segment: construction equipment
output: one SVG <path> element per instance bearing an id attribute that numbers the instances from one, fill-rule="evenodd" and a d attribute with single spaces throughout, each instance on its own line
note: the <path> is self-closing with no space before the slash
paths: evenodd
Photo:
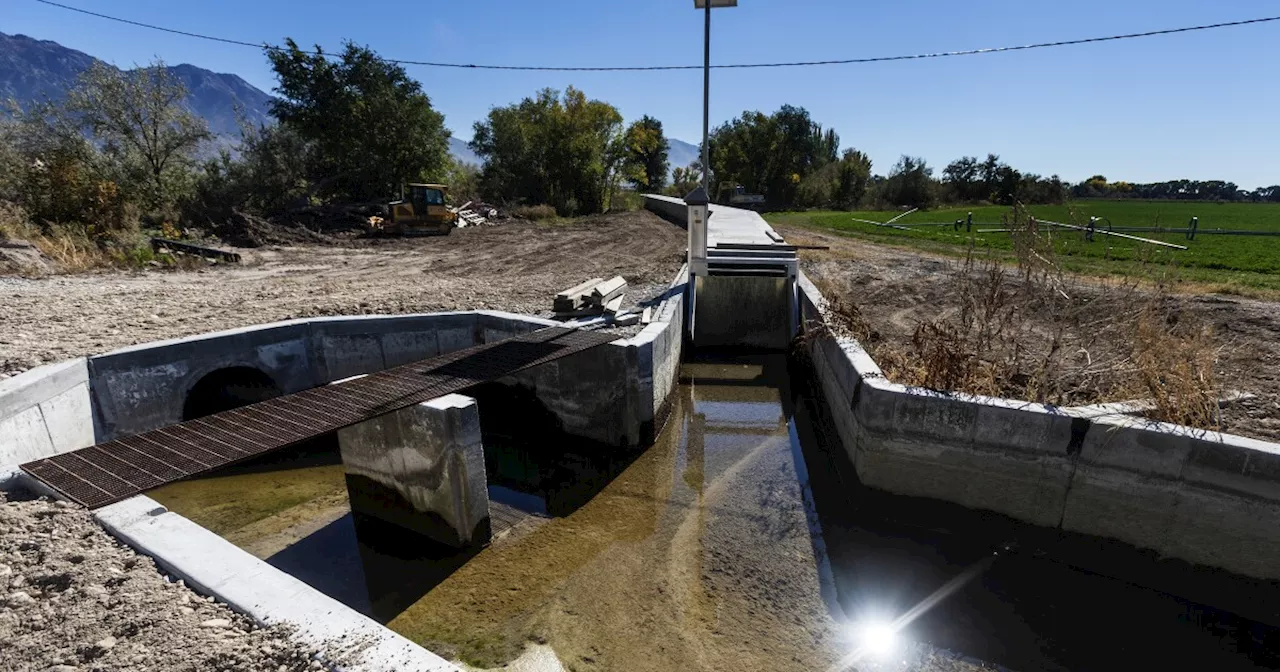
<path id="1" fill-rule="evenodd" d="M 721 182 L 716 202 L 720 204 L 736 207 L 743 207 L 752 209 L 762 206 L 765 202 L 765 196 L 758 194 L 749 194 L 742 185 L 731 182 Z"/>
<path id="2" fill-rule="evenodd" d="M 388 204 L 388 219 L 381 225 L 384 232 L 397 235 L 448 235 L 457 223 L 458 215 L 446 205 L 447 186 L 438 184 L 407 184 L 402 189 L 402 199 Z"/>

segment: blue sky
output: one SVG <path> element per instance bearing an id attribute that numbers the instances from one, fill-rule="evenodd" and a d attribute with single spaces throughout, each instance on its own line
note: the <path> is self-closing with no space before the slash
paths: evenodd
<path id="1" fill-rule="evenodd" d="M 1276 86 L 1276 64 L 1280 62 L 1280 23 L 1083 46 L 927 61 L 803 68 L 712 72 L 712 125 L 752 108 L 770 112 L 785 103 L 806 107 L 817 121 L 838 131 L 844 146 L 866 150 L 882 173 L 903 153 L 922 156 L 938 169 L 957 156 L 996 153 L 1019 169 L 1076 181 L 1097 173 L 1138 183 L 1178 178 L 1229 179 L 1246 188 L 1280 183 L 1280 86 Z M 701 63 L 702 19 L 689 0 L 472 0 L 444 3 L 429 0 L 293 1 L 63 0 L 66 4 L 165 26 L 256 42 L 278 42 L 287 36 L 331 49 L 350 38 L 390 58 L 532 65 L 632 65 Z M 715 10 L 713 63 L 831 59 L 979 48 L 1179 27 L 1280 14 L 1275 1 L 1116 0 L 1094 3 L 1005 0 L 905 0 L 875 3 L 834 0 L 740 0 L 741 7 Z M 409 66 L 457 136 L 469 140 L 472 124 L 493 106 L 508 104 L 543 87 L 575 86 L 618 107 L 629 120 L 648 113 L 664 121 L 669 136 L 697 143 L 701 132 L 701 72 L 545 73 L 446 70 Z M 0 31 L 51 39 L 123 66 L 158 58 L 237 74 L 268 91 L 274 80 L 261 52 L 111 23 L 26 0 L 5 0 Z"/>

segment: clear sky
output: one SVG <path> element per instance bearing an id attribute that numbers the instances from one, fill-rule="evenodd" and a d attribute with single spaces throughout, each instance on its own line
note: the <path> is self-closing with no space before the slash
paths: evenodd
<path id="1" fill-rule="evenodd" d="M 771 111 L 786 103 L 808 108 L 815 120 L 838 131 L 843 145 L 867 151 L 881 174 L 903 153 L 922 156 L 938 169 L 957 156 L 997 153 L 1016 168 L 1076 181 L 1097 173 L 1135 183 L 1185 178 L 1231 180 L 1246 188 L 1280 183 L 1280 77 L 1280 28 L 1277 23 L 1091 45 L 927 61 L 783 69 L 712 72 L 712 125 L 749 110 Z M 286 36 L 334 50 L 348 38 L 391 58 L 530 65 L 636 65 L 701 63 L 702 19 L 690 0 L 469 0 L 445 3 L 428 0 L 219 0 L 62 0 L 65 4 L 170 27 L 255 42 L 279 42 Z M 1279 15 L 1280 3 L 1266 0 L 1113 0 L 1093 3 L 1008 0 L 903 0 L 888 2 L 838 0 L 739 0 L 742 6 L 714 11 L 713 63 L 834 59 L 967 49 L 1125 33 Z M 669 136 L 698 144 L 701 132 L 701 72 L 607 73 L 545 73 L 448 70 L 409 66 L 457 136 L 469 140 L 472 124 L 493 106 L 508 104 L 541 88 L 572 85 L 617 106 L 629 121 L 648 113 L 662 120 Z M 224 45 L 117 24 L 24 0 L 3 0 L 0 31 L 51 39 L 124 67 L 161 57 L 170 64 L 186 62 L 217 71 L 236 73 L 266 91 L 274 79 L 262 53 L 246 47 Z"/>

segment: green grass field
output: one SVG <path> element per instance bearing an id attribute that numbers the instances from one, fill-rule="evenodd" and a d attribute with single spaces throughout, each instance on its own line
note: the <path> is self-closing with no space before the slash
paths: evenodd
<path id="1" fill-rule="evenodd" d="M 1188 246 L 1185 252 L 1099 234 L 1089 243 L 1081 233 L 1058 230 L 1053 233 L 1062 264 L 1070 271 L 1098 275 L 1137 275 L 1147 273 L 1140 261 L 1174 264 L 1182 280 L 1208 285 L 1210 289 L 1246 294 L 1272 296 L 1280 293 L 1280 237 L 1213 235 L 1207 231 L 1217 228 L 1280 232 L 1280 204 L 1082 200 L 1059 206 L 1029 206 L 1032 213 L 1039 218 L 1083 226 L 1091 216 L 1107 217 L 1114 226 L 1158 226 L 1184 229 L 1192 216 L 1199 217 L 1199 234 L 1189 242 L 1182 233 L 1135 233 L 1129 234 Z M 913 227 L 908 231 L 855 222 L 854 218 L 885 222 L 900 212 L 833 212 L 827 211 L 772 213 L 765 217 L 775 223 L 820 228 L 888 244 L 915 247 L 946 254 L 963 254 L 971 244 L 1001 252 L 1012 252 L 1010 237 L 1004 233 L 978 233 L 977 229 L 1002 228 L 1002 218 L 1011 211 L 1007 207 L 987 206 L 940 209 L 914 213 L 898 220 L 896 224 L 949 223 L 974 213 L 974 232 L 954 231 L 952 227 Z"/>

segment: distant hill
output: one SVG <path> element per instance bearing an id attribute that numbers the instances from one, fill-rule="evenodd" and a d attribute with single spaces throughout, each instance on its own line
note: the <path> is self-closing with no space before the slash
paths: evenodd
<path id="1" fill-rule="evenodd" d="M 49 40 L 39 40 L 28 36 L 0 33 L 0 101 L 12 99 L 24 106 L 47 98 L 56 101 L 62 99 L 80 75 L 99 59 Z M 255 125 L 272 124 L 270 112 L 271 95 L 255 87 L 237 75 L 213 72 L 190 64 L 181 64 L 167 67 L 187 86 L 189 94 L 187 104 L 193 112 L 204 118 L 222 146 L 233 146 L 240 139 L 239 114 Z M 697 157 L 699 151 L 696 146 L 676 140 L 669 140 L 671 168 L 685 166 Z M 484 163 L 467 145 L 466 141 L 452 136 L 449 145 L 450 154 L 457 160 L 478 165 Z"/>
<path id="2" fill-rule="evenodd" d="M 701 151 L 699 146 L 675 139 L 668 139 L 668 159 L 670 168 L 673 170 L 678 167 L 685 168 L 691 163 L 699 159 Z"/>
<path id="3" fill-rule="evenodd" d="M 465 163 L 469 163 L 478 166 L 483 165 L 483 159 L 469 148 L 467 142 L 451 135 L 449 143 L 449 151 L 455 160 Z"/>
<path id="4" fill-rule="evenodd" d="M 16 100 L 21 106 L 46 99 L 61 100 L 75 83 L 78 77 L 99 59 L 49 40 L 39 40 L 23 35 L 0 34 L 0 98 Z M 188 106 L 206 120 L 212 133 L 225 139 L 239 139 L 237 111 L 254 124 L 270 123 L 269 107 L 272 97 L 236 75 L 217 73 L 188 64 L 167 67 L 189 89 Z"/>

